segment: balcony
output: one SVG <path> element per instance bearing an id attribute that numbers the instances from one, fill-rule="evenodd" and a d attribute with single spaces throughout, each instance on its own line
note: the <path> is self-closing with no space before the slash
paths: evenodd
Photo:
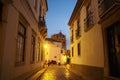
<path id="1" fill-rule="evenodd" d="M 40 32 L 43 36 L 44 37 L 48 36 L 47 35 L 47 29 L 44 17 L 40 17 L 39 22 L 38 26 L 39 24 L 39 30 Z"/>
<path id="2" fill-rule="evenodd" d="M 84 21 L 84 30 L 86 31 L 90 29 L 94 24 L 93 19 L 93 12 L 90 12 L 87 16 L 85 20 Z"/>
<path id="3" fill-rule="evenodd" d="M 40 31 L 40 32 L 44 39 L 47 35 L 47 28 L 45 26 L 45 28 Z"/>
<path id="4" fill-rule="evenodd" d="M 46 27 L 46 25 L 44 17 L 39 17 L 39 26 L 42 27 Z"/>
<path id="5" fill-rule="evenodd" d="M 106 15 L 108 16 L 112 13 L 110 12 L 115 12 L 116 10 L 120 8 L 120 0 L 98 0 L 98 5 L 99 13 L 99 17 L 102 18 L 106 17 Z"/>

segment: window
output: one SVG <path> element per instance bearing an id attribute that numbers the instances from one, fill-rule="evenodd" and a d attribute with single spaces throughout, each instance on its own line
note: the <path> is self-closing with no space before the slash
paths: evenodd
<path id="1" fill-rule="evenodd" d="M 120 44 L 120 34 L 118 34 L 117 38 L 118 36 L 118 44 Z"/>
<path id="2" fill-rule="evenodd" d="M 87 30 L 93 26 L 93 13 L 91 9 L 91 5 L 88 5 L 86 9 L 86 16 L 87 14 L 85 21 L 84 19 L 85 30 Z"/>
<path id="3" fill-rule="evenodd" d="M 42 14 L 42 9 L 41 4 L 39 10 L 40 15 L 39 15 L 41 18 Z"/>
<path id="4" fill-rule="evenodd" d="M 44 8 L 41 4 L 40 6 L 40 10 L 39 8 L 40 12 L 40 16 L 43 20 L 44 16 Z"/>
<path id="5" fill-rule="evenodd" d="M 77 39 L 80 35 L 80 22 L 81 21 L 77 20 L 77 28 L 76 33 L 76 37 Z"/>
<path id="6" fill-rule="evenodd" d="M 2 21 L 2 11 L 3 5 L 1 1 L 0 2 L 0 21 Z"/>
<path id="7" fill-rule="evenodd" d="M 40 45 L 42 45 L 41 48 L 41 61 L 43 61 L 44 57 L 44 53 L 43 55 L 44 51 L 43 44 Z"/>
<path id="8" fill-rule="evenodd" d="M 74 48 L 72 46 L 72 58 L 74 55 Z"/>
<path id="9" fill-rule="evenodd" d="M 54 58 L 57 58 L 57 56 L 54 56 Z"/>
<path id="10" fill-rule="evenodd" d="M 74 33 L 72 29 L 71 41 L 72 44 L 74 40 Z"/>
<path id="11" fill-rule="evenodd" d="M 37 0 L 33 0 L 33 4 L 36 11 L 37 11 Z"/>
<path id="12" fill-rule="evenodd" d="M 80 56 L 81 50 L 80 43 L 78 43 L 77 47 L 78 51 L 77 49 L 78 53 L 78 56 Z"/>
<path id="13" fill-rule="evenodd" d="M 110 11 L 112 11 L 113 8 L 115 10 L 115 8 L 117 8 L 116 6 L 117 6 L 117 4 L 119 4 L 120 3 L 120 0 L 98 0 L 98 14 L 99 14 L 100 18 L 104 18 L 106 16 L 107 18 L 108 16 L 112 15 L 110 14 L 111 12 Z M 118 6 L 119 6 L 119 5 Z M 119 9 L 119 8 L 118 8 Z M 117 10 L 116 11 L 117 11 Z M 108 14 L 108 15 L 107 15 Z"/>
<path id="14" fill-rule="evenodd" d="M 41 61 L 40 60 L 40 42 L 38 42 L 37 47 L 37 62 Z M 39 40 L 39 39 L 38 38 L 38 40 Z"/>
<path id="15" fill-rule="evenodd" d="M 63 53 L 63 50 L 61 50 L 61 53 Z"/>
<path id="16" fill-rule="evenodd" d="M 17 47 L 16 60 L 16 64 L 21 64 L 25 62 L 25 43 L 26 33 L 26 29 L 22 23 L 20 22 L 19 21 L 18 30 L 17 43 Z"/>
<path id="17" fill-rule="evenodd" d="M 45 23 L 47 23 L 45 21 L 44 10 L 43 6 L 40 5 L 40 11 L 39 20 L 39 24 L 43 27 L 47 26 L 46 25 Z"/>
<path id="18" fill-rule="evenodd" d="M 36 36 L 32 35 L 32 39 L 30 40 L 32 40 L 31 47 L 31 63 L 34 63 L 35 61 L 35 37 Z"/>

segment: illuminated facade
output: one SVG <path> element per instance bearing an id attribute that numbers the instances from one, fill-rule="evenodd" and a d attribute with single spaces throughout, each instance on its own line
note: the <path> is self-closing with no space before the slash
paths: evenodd
<path id="1" fill-rule="evenodd" d="M 45 40 L 46 35 L 47 37 L 47 30 L 45 22 L 45 18 L 47 10 L 48 10 L 47 1 L 48 0 L 0 0 L 0 80 L 19 80 L 19 79 L 23 80 L 34 72 L 38 70 L 43 67 L 44 59 L 45 58 L 44 51 L 44 47 L 43 47 Z"/>
<path id="2" fill-rule="evenodd" d="M 62 42 L 62 49 L 63 47 L 66 51 L 66 36 L 61 32 L 57 33 L 59 34 L 53 34 L 51 37 L 52 39 L 58 41 Z"/>
<path id="3" fill-rule="evenodd" d="M 64 64 L 66 63 L 66 58 L 65 51 L 67 51 L 62 48 L 62 43 L 59 41 L 54 40 L 50 38 L 46 38 L 46 42 L 47 48 L 45 50 L 45 54 L 46 52 L 45 57 L 46 61 L 48 62 L 52 61 L 52 60 L 57 62 L 57 63 L 61 62 L 59 63 Z"/>
<path id="4" fill-rule="evenodd" d="M 116 0 L 109 0 L 111 1 L 105 0 L 78 0 L 75 7 L 68 24 L 70 27 L 70 41 L 71 39 L 70 45 L 71 63 L 71 68 L 76 68 L 76 73 L 81 74 L 84 78 L 87 78 L 84 80 L 103 80 L 103 78 L 104 76 L 108 78 L 110 78 L 112 79 L 120 77 L 120 55 L 119 57 L 120 50 L 120 46 L 119 48 L 120 42 L 119 44 L 120 40 L 120 15 L 119 17 L 120 11 L 120 2 Z M 91 75 L 91 76 L 87 76 L 85 77 L 85 75 Z M 87 72 L 86 71 L 86 70 L 90 72 L 89 73 Z M 93 74 L 94 76 L 93 78 L 92 76 Z"/>

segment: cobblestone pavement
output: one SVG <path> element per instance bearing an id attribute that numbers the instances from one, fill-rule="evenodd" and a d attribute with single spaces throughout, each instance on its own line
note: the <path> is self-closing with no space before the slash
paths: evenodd
<path id="1" fill-rule="evenodd" d="M 81 77 L 71 72 L 67 69 L 66 70 L 65 66 L 52 65 L 50 66 L 49 66 L 47 70 L 41 75 L 42 76 L 37 79 L 38 80 L 83 80 Z"/>

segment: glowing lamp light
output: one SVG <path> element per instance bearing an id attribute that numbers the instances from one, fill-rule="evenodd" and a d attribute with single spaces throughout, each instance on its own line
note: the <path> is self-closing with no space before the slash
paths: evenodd
<path id="1" fill-rule="evenodd" d="M 46 45 L 45 43 L 44 48 L 48 48 L 47 43 Z"/>

